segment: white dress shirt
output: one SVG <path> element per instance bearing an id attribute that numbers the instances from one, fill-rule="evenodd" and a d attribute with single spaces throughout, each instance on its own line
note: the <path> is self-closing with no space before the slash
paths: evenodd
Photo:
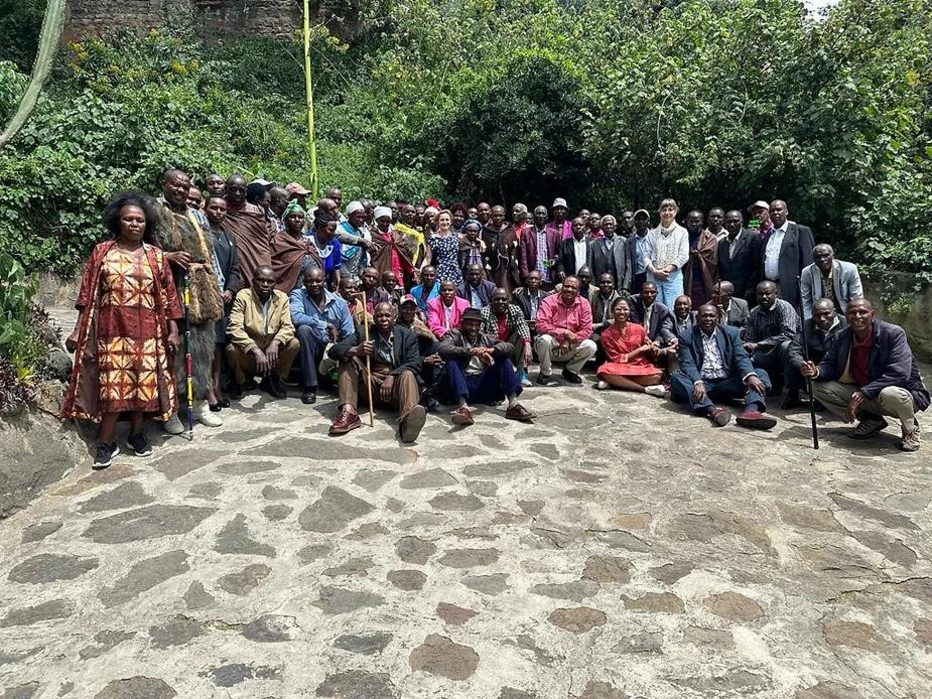
<path id="1" fill-rule="evenodd" d="M 785 222 L 780 228 L 775 228 L 768 238 L 765 250 L 764 270 L 764 274 L 767 280 L 775 281 L 779 281 L 779 257 L 782 244 L 787 228 L 789 222 Z"/>

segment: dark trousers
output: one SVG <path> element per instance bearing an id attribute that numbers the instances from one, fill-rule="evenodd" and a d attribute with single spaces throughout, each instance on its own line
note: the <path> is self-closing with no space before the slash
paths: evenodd
<path id="1" fill-rule="evenodd" d="M 632 294 L 640 294 L 644 283 L 646 282 L 646 272 L 634 275 Z"/>
<path id="2" fill-rule="evenodd" d="M 511 394 L 519 395 L 523 390 L 516 376 L 514 366 L 510 358 L 496 357 L 494 366 L 486 367 L 482 374 L 470 375 L 466 374 L 464 364 L 459 360 L 450 360 L 446 362 L 444 372 L 454 401 L 457 402 L 464 397 L 468 403 L 495 404 Z"/>
<path id="3" fill-rule="evenodd" d="M 789 342 L 787 341 L 766 352 L 759 350 L 755 351 L 751 358 L 752 363 L 755 368 L 759 368 L 765 370 L 771 379 L 774 392 L 779 393 L 783 389 L 785 375 L 784 373 L 788 358 Z"/>
<path id="4" fill-rule="evenodd" d="M 310 388 L 318 388 L 318 366 L 323 357 L 327 345 L 317 337 L 309 325 L 299 325 L 296 330 L 296 335 L 300 344 L 300 350 L 299 354 L 301 370 L 303 375 L 304 386 Z"/>
<path id="5" fill-rule="evenodd" d="M 751 407 L 755 406 L 762 412 L 766 410 L 765 397 L 755 390 L 749 390 L 740 376 L 733 375 L 723 379 L 707 379 L 703 381 L 706 391 L 706 397 L 701 401 L 697 402 L 693 400 L 693 381 L 684 373 L 676 370 L 671 377 L 671 388 L 672 396 L 675 401 L 689 404 L 694 412 L 701 415 L 708 414 L 717 402 L 723 402 L 738 398 L 743 398 L 746 406 Z M 768 373 L 760 368 L 754 371 L 765 387 L 769 389 L 771 385 Z"/>
<path id="6" fill-rule="evenodd" d="M 434 365 L 422 364 L 421 371 L 421 376 L 423 384 L 423 394 L 425 399 L 428 397 L 438 397 L 440 392 L 440 383 L 443 376 L 442 367 Z M 418 337 L 419 353 L 422 358 L 438 353 L 440 345 L 440 343 L 423 337 Z"/>
<path id="7" fill-rule="evenodd" d="M 806 381 L 798 367 L 794 366 L 790 360 L 788 351 L 784 361 L 784 375 L 788 392 L 793 393 L 798 393 L 806 387 Z M 820 352 L 814 352 L 810 350 L 810 360 L 818 366 L 824 354 Z"/>

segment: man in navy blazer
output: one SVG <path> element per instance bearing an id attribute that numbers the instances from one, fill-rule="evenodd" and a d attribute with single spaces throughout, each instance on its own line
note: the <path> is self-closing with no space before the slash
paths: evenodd
<path id="1" fill-rule="evenodd" d="M 848 327 L 841 331 L 819 364 L 805 362 L 801 368 L 803 375 L 813 380 L 812 389 L 813 397 L 821 402 L 827 410 L 847 423 L 860 420 L 849 436 L 855 439 L 870 439 L 888 426 L 884 416 L 896 417 L 900 424 L 902 434 L 901 449 L 908 452 L 917 451 L 920 445 L 920 427 L 914 413 L 926 410 L 930 404 L 930 395 L 923 382 L 903 328 L 874 318 L 874 308 L 867 299 L 853 299 L 848 304 L 846 314 Z"/>
<path id="2" fill-rule="evenodd" d="M 765 395 L 771 384 L 766 370 L 754 368 L 743 346 L 736 328 L 718 324 L 718 310 L 714 305 L 706 304 L 699 308 L 696 325 L 679 337 L 678 357 L 680 368 L 670 377 L 673 401 L 688 403 L 695 414 L 707 417 L 715 426 L 724 426 L 731 420 L 731 411 L 715 404 L 715 400 L 743 399 L 746 406 L 735 422 L 741 426 L 757 429 L 770 429 L 776 425 L 776 419 L 766 413 Z"/>
<path id="3" fill-rule="evenodd" d="M 797 279 L 805 268 L 813 262 L 814 237 L 810 228 L 787 220 L 788 212 L 786 203 L 781 200 L 775 200 L 770 205 L 769 215 L 774 228 L 762 236 L 759 247 L 759 256 L 760 272 L 757 278 L 761 281 L 771 281 L 776 283 L 781 297 L 795 308 L 799 303 L 800 297 Z"/>

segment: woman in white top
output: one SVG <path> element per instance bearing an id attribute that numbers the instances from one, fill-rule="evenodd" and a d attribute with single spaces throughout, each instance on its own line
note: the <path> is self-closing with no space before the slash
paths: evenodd
<path id="1" fill-rule="evenodd" d="M 658 292 L 657 301 L 672 310 L 676 298 L 683 293 L 683 277 L 682 268 L 689 260 L 689 243 L 687 230 L 676 222 L 675 217 L 678 211 L 677 203 L 672 199 L 664 199 L 659 206 L 660 225 L 648 232 L 644 245 L 644 258 L 647 274 L 647 280 L 655 282 Z"/>

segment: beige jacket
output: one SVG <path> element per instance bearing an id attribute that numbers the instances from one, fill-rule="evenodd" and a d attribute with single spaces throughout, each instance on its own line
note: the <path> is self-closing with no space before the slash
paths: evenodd
<path id="1" fill-rule="evenodd" d="M 295 331 L 291 318 L 289 306 L 289 298 L 285 293 L 278 290 L 273 291 L 268 303 L 267 313 L 263 311 L 263 307 L 251 287 L 238 292 L 234 300 L 227 331 L 230 342 L 248 353 L 257 347 L 264 350 L 276 339 L 282 347 L 295 337 Z"/>

